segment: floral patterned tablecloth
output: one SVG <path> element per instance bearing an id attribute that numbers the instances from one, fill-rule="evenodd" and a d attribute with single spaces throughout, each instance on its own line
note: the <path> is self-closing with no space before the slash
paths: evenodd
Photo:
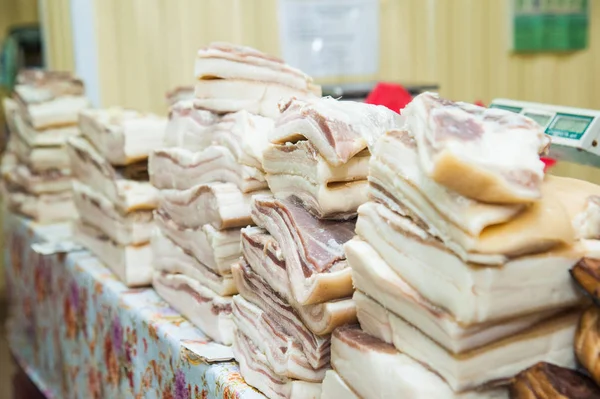
<path id="1" fill-rule="evenodd" d="M 31 243 L 50 241 L 57 242 L 70 236 L 68 224 L 38 225 L 18 216 L 6 214 L 4 226 L 5 236 L 5 265 L 10 303 L 8 327 L 10 348 L 21 366 L 48 398 L 233 398 L 256 399 L 265 397 L 245 384 L 235 363 L 231 362 L 208 364 L 187 347 L 207 344 L 208 338 L 171 308 L 151 289 L 129 289 L 119 282 L 114 275 L 86 250 L 64 254 L 40 255 L 31 249 Z"/>

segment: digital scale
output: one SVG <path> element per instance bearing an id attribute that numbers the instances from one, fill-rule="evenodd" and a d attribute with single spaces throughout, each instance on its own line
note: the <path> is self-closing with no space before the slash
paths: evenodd
<path id="1" fill-rule="evenodd" d="M 519 101 L 504 99 L 495 99 L 489 107 L 502 109 L 524 115 L 532 119 L 542 126 L 547 134 L 552 138 L 549 156 L 557 160 L 600 167 L 600 111 Z"/>

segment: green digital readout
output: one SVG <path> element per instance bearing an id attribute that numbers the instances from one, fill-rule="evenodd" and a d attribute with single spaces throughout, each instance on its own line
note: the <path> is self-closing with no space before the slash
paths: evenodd
<path id="1" fill-rule="evenodd" d="M 587 130 L 594 118 L 592 117 L 578 115 L 557 113 L 551 124 L 546 130 L 546 134 L 548 134 L 557 137 L 579 140 Z"/>
<path id="2" fill-rule="evenodd" d="M 552 118 L 552 115 L 547 115 L 531 113 L 524 113 L 524 115 L 532 119 L 536 122 L 542 127 L 546 127 L 549 122 Z"/>
<path id="3" fill-rule="evenodd" d="M 582 134 L 586 129 L 589 124 L 589 121 L 576 118 L 572 118 L 562 117 L 564 118 L 559 118 L 553 127 L 555 129 L 577 133 Z"/>

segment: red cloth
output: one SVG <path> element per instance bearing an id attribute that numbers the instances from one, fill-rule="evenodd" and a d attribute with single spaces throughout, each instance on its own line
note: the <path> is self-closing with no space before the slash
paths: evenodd
<path id="1" fill-rule="evenodd" d="M 406 106 L 412 99 L 412 97 L 408 91 L 402 86 L 398 84 L 381 82 L 382 83 L 378 83 L 366 99 L 365 102 L 369 104 L 380 105 L 387 107 L 393 111 L 398 112 Z"/>
<path id="2" fill-rule="evenodd" d="M 552 167 L 556 164 L 557 161 L 551 158 L 541 157 L 542 163 L 543 161 L 545 165 L 544 172 L 546 172 Z"/>

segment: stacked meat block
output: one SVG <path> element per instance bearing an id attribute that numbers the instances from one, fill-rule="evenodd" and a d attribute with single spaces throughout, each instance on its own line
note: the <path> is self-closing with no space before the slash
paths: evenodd
<path id="1" fill-rule="evenodd" d="M 71 138 L 68 143 L 68 151 L 74 176 L 73 194 L 79 217 L 75 225 L 75 238 L 92 252 L 128 286 L 145 286 L 151 284 L 152 268 L 152 252 L 149 244 L 153 227 L 153 211 L 158 205 L 158 192 L 148 181 L 147 159 L 150 151 L 163 143 L 166 126 L 166 118 L 118 108 L 97 110 L 86 110 L 80 114 L 80 126 L 83 137 Z"/>
<path id="2" fill-rule="evenodd" d="M 321 87 L 313 84 L 312 79 L 300 71 L 289 66 L 279 59 L 270 56 L 251 48 L 222 43 L 214 43 L 198 51 L 195 68 L 195 94 L 198 106 L 219 113 L 229 113 L 243 110 L 266 117 L 275 118 L 279 116 L 278 102 L 294 97 L 301 98 L 321 97 Z"/>
<path id="3" fill-rule="evenodd" d="M 355 306 L 351 299 L 352 283 L 343 245 L 354 236 L 356 210 L 361 201 L 366 200 L 366 185 L 368 150 L 364 130 L 374 137 L 397 125 L 399 116 L 386 109 L 365 104 L 339 103 L 331 99 L 292 100 L 283 107 L 283 112 L 270 136 L 272 144 L 264 153 L 263 162 L 267 180 L 274 196 L 254 196 L 250 214 L 257 227 L 242 229 L 242 260 L 233 267 L 233 277 L 239 293 L 233 300 L 233 320 L 236 327 L 233 349 L 245 381 L 260 390 L 269 398 L 320 398 L 321 383 L 330 364 L 331 332 L 338 326 L 356 322 Z M 336 190 L 357 198 L 347 200 L 339 197 L 337 203 L 327 193 Z"/>
<path id="4" fill-rule="evenodd" d="M 190 100 L 194 98 L 194 94 L 195 90 L 193 86 L 180 86 L 166 93 L 165 98 L 166 96 L 166 101 L 169 107 L 171 107 L 180 102 L 186 100 Z"/>
<path id="5" fill-rule="evenodd" d="M 263 163 L 263 153 L 268 143 L 267 136 L 275 124 L 268 116 L 274 115 L 281 92 L 311 98 L 321 90 L 312 84 L 309 77 L 277 60 L 252 49 L 221 44 L 215 44 L 199 51 L 196 63 L 196 99 L 179 101 L 171 107 L 168 131 L 164 148 L 154 151 L 150 160 L 150 175 L 152 183 L 160 190 L 160 206 L 154 216 L 159 229 L 153 240 L 155 254 L 153 283 L 157 292 L 175 308 L 217 342 L 228 345 L 233 343 L 232 295 L 237 293 L 230 266 L 241 256 L 240 229 L 253 223 L 249 213 L 252 195 L 269 193 Z"/>
<path id="6" fill-rule="evenodd" d="M 579 364 L 592 378 L 575 372 L 544 363 L 539 364 L 521 373 L 518 377 L 514 379 L 511 391 L 514 398 L 523 399 L 532 397 L 553 398 L 600 398 L 600 362 L 598 356 L 598 348 L 600 344 L 600 237 L 600 189 L 588 183 L 578 182 L 579 190 L 573 189 L 573 185 L 564 188 L 565 194 L 572 197 L 571 201 L 579 212 L 576 216 L 573 224 L 576 234 L 585 250 L 585 257 L 572 268 L 571 274 L 575 281 L 592 300 L 592 305 L 583 314 L 580 319 L 575 338 L 575 354 Z M 577 193 L 584 190 L 589 194 L 584 202 Z"/>
<path id="7" fill-rule="evenodd" d="M 77 116 L 80 110 L 88 107 L 89 103 L 84 94 L 84 87 L 82 81 L 67 73 L 57 72 L 27 71 L 20 74 L 12 99 L 5 99 L 4 106 L 8 125 L 11 133 L 5 157 L 3 161 L 3 171 L 5 196 L 9 209 L 32 218 L 41 223 L 48 223 L 71 219 L 75 216 L 70 187 L 71 173 L 64 142 L 70 137 L 78 135 Z"/>
<path id="8" fill-rule="evenodd" d="M 586 199 L 597 187 L 576 180 L 545 176 L 538 154 L 547 148 L 549 142 L 535 121 L 513 113 L 447 101 L 431 93 L 424 93 L 414 99 L 403 112 L 406 124 L 403 130 L 390 131 L 379 139 L 372 151 L 369 174 L 370 201 L 360 207 L 356 229 L 357 237 L 345 245 L 346 257 L 352 270 L 358 319 L 364 332 L 394 347 L 371 340 L 359 331 L 341 332 L 333 338 L 332 364 L 335 371 L 328 374 L 326 398 L 336 398 L 335 393 L 348 389 L 364 398 L 386 397 L 391 382 L 382 383 L 376 378 L 355 378 L 356 369 L 386 375 L 395 363 L 404 370 L 392 376 L 396 397 L 427 398 L 508 398 L 507 382 L 522 370 L 542 360 L 568 367 L 575 366 L 572 343 L 583 299 L 570 280 L 568 271 L 586 253 L 573 228 L 574 219 L 583 211 Z"/>

